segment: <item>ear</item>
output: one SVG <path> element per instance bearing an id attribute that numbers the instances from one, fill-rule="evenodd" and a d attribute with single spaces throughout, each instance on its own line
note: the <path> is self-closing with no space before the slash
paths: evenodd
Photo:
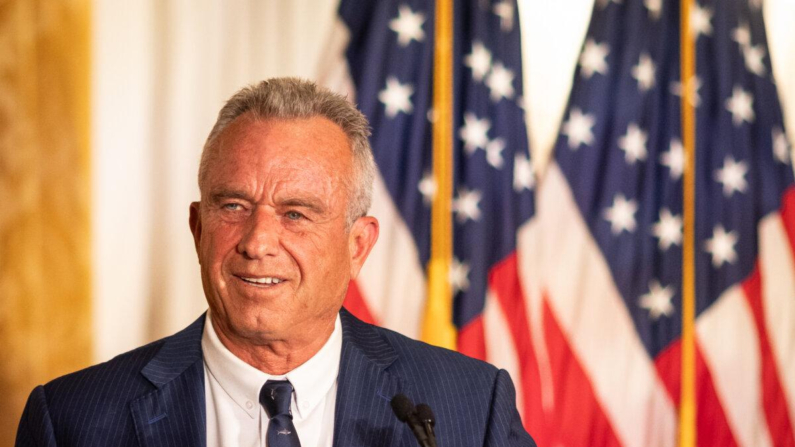
<path id="1" fill-rule="evenodd" d="M 200 202 L 191 202 L 189 209 L 189 223 L 190 229 L 193 235 L 195 247 L 198 255 L 199 250 L 202 228 L 200 208 Z"/>
<path id="2" fill-rule="evenodd" d="M 351 257 L 350 268 L 350 275 L 352 280 L 357 277 L 361 268 L 377 240 L 379 233 L 379 222 L 375 217 L 369 216 L 365 216 L 356 220 L 351 229 L 349 235 L 349 249 Z"/>

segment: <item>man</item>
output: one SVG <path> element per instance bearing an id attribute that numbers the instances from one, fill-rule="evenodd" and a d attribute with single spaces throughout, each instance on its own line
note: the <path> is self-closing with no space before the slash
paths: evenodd
<path id="1" fill-rule="evenodd" d="M 378 236 L 378 220 L 367 215 L 375 167 L 368 141 L 369 130 L 365 117 L 345 99 L 311 83 L 295 79 L 273 79 L 239 91 L 224 105 L 204 147 L 199 174 L 201 201 L 190 204 L 190 226 L 195 242 L 209 311 L 182 332 L 34 389 L 19 425 L 17 446 L 333 446 L 417 446 L 410 428 L 395 417 L 389 403 L 397 393 L 429 404 L 436 416 L 436 437 L 439 446 L 530 446 L 535 444 L 521 426 L 510 377 L 490 365 L 363 323 L 341 308 L 348 284 L 358 274 Z"/>

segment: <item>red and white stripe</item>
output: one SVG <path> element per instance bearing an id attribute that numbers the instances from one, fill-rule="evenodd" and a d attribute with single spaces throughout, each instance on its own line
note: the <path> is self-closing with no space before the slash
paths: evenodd
<path id="1" fill-rule="evenodd" d="M 391 329 L 397 330 L 410 337 L 419 338 L 421 318 L 425 302 L 426 284 L 418 253 L 410 231 L 394 206 L 391 198 L 379 174 L 375 182 L 372 208 L 369 213 L 380 221 L 380 232 L 379 239 L 369 256 L 356 281 L 356 285 L 363 298 L 363 303 L 375 323 Z M 349 293 L 348 300 L 353 297 Z"/>
<path id="2" fill-rule="evenodd" d="M 538 190 L 534 222 L 520 233 L 519 245 L 520 275 L 529 299 L 527 310 L 543 328 L 545 350 L 549 356 L 537 363 L 550 365 L 551 383 L 541 382 L 539 386 L 553 388 L 553 406 L 546 410 L 553 442 L 574 445 L 674 446 L 675 442 L 676 410 L 640 340 L 621 297 L 615 287 L 607 265 L 577 207 L 565 178 L 555 163 L 551 163 Z"/>

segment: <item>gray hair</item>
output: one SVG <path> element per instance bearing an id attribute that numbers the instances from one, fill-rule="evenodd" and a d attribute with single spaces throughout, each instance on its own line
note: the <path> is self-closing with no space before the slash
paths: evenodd
<path id="1" fill-rule="evenodd" d="M 367 214 L 372 200 L 372 187 L 376 168 L 369 141 L 370 129 L 367 119 L 356 107 L 344 97 L 307 80 L 286 77 L 269 79 L 243 88 L 233 95 L 224 105 L 205 143 L 201 158 L 198 181 L 200 189 L 206 177 L 211 158 L 212 148 L 216 140 L 226 127 L 243 114 L 250 113 L 260 119 L 290 119 L 323 117 L 338 125 L 349 139 L 353 158 L 354 180 L 347 211 L 346 221 L 349 228 L 356 219 Z"/>

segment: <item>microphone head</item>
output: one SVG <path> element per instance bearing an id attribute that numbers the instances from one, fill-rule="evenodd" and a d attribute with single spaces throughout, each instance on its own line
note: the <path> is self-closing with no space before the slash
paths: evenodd
<path id="1" fill-rule="evenodd" d="M 399 393 L 392 398 L 390 403 L 394 413 L 398 419 L 402 422 L 407 422 L 411 416 L 415 411 L 414 405 L 408 397 L 401 393 Z"/>
<path id="2" fill-rule="evenodd" d="M 430 407 L 426 404 L 418 404 L 416 407 L 416 414 L 419 419 L 424 422 L 428 422 L 431 426 L 435 426 L 435 418 L 433 413 Z"/>

